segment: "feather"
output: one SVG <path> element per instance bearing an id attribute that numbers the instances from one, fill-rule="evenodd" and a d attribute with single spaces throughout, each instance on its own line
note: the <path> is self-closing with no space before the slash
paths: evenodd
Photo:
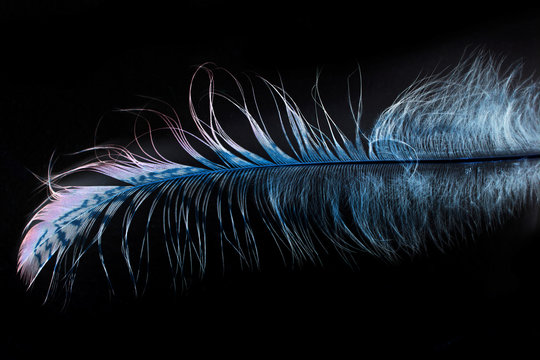
<path id="1" fill-rule="evenodd" d="M 261 120 L 258 106 L 253 112 L 239 83 L 240 101 L 225 97 L 237 109 L 262 151 L 248 150 L 227 133 L 217 119 L 214 104 L 216 96 L 224 97 L 214 90 L 214 74 L 205 64 L 193 76 L 205 71 L 209 78 L 208 120 L 201 119 L 189 95 L 190 114 L 197 133 L 186 130 L 179 118 L 147 109 L 140 111 L 160 116 L 182 152 L 195 160 L 197 165 L 169 160 L 152 144 L 153 151 L 133 151 L 121 146 L 97 146 L 90 150 L 102 152 L 96 159 L 45 179 L 50 195 L 35 212 L 25 229 L 19 255 L 18 270 L 28 285 L 32 284 L 45 265 L 52 262 L 51 290 L 61 274 L 69 287 L 83 255 L 92 247 L 97 247 L 105 276 L 109 278 L 102 246 L 104 232 L 114 217 L 123 214 L 121 249 L 136 292 L 143 265 L 149 261 L 150 219 L 160 213 L 168 259 L 175 275 L 185 276 L 217 265 L 206 261 L 208 244 L 218 244 L 222 250 L 229 248 L 247 265 L 258 266 L 260 259 L 257 231 L 251 226 L 255 218 L 262 222 L 286 261 L 318 261 L 320 252 L 333 248 L 348 262 L 360 251 L 387 259 L 421 253 L 432 245 L 444 250 L 458 239 L 502 223 L 505 218 L 518 214 L 528 204 L 538 205 L 540 140 L 539 85 L 530 80 L 519 82 L 519 66 L 503 74 L 500 62 L 481 54 L 461 63 L 447 75 L 433 76 L 416 82 L 379 116 L 368 136 L 361 129 L 361 101 L 356 108 L 350 102 L 354 123 L 354 134 L 345 134 L 328 114 L 315 87 L 315 100 L 323 117 L 308 121 L 284 89 L 263 79 L 275 102 L 276 116 L 285 145 L 278 146 L 267 126 L 271 120 Z M 77 185 L 60 185 L 67 175 L 85 172 L 98 173 L 116 180 L 119 184 Z M 139 252 L 132 251 L 130 230 L 136 213 L 145 212 L 146 223 Z"/>

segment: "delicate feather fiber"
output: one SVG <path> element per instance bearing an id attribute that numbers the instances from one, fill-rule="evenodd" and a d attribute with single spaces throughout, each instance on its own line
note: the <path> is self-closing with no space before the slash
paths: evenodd
<path id="1" fill-rule="evenodd" d="M 304 260 L 317 261 L 320 252 L 333 247 L 347 260 L 360 251 L 391 259 L 400 255 L 422 252 L 430 243 L 444 249 L 457 239 L 496 225 L 530 203 L 538 204 L 540 139 L 539 85 L 529 80 L 519 83 L 519 67 L 503 74 L 500 63 L 482 55 L 464 62 L 447 75 L 429 78 L 414 84 L 379 116 L 368 136 L 360 128 L 360 106 L 354 116 L 355 134 L 344 134 L 317 99 L 325 121 L 305 119 L 296 105 L 280 87 L 265 82 L 276 102 L 276 115 L 272 121 L 279 121 L 287 146 L 278 146 L 257 111 L 250 110 L 243 92 L 240 100 L 229 99 L 264 151 L 256 153 L 241 146 L 220 125 L 213 107 L 214 95 L 213 73 L 206 67 L 201 67 L 209 76 L 209 114 L 206 120 L 200 118 L 190 98 L 191 117 L 199 133 L 185 131 L 178 117 L 154 112 L 165 122 L 181 151 L 197 161 L 198 167 L 166 160 L 154 147 L 155 154 L 135 152 L 119 146 L 96 147 L 107 154 L 91 162 L 48 178 L 50 196 L 36 211 L 25 230 L 19 256 L 19 270 L 24 280 L 31 285 L 46 263 L 54 261 L 53 281 L 62 272 L 70 280 L 87 249 L 97 245 L 105 274 L 108 270 L 102 249 L 103 233 L 115 215 L 123 220 L 122 251 L 136 290 L 143 264 L 148 263 L 149 224 L 152 217 L 161 218 L 164 243 L 173 272 L 181 276 L 213 266 L 205 261 L 209 242 L 233 250 L 242 262 L 252 266 L 259 263 L 257 231 L 251 225 L 254 218 L 263 223 L 285 260 L 297 261 Z M 123 183 L 117 186 L 62 186 L 58 183 L 67 175 L 89 171 L 104 174 Z M 147 221 L 140 252 L 130 251 L 130 228 L 135 215 L 143 207 Z M 211 159 L 200 152 L 201 144 L 218 159 Z"/>

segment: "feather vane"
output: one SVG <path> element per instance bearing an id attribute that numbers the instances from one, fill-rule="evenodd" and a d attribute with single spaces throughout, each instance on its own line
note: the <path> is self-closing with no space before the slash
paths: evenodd
<path id="1" fill-rule="evenodd" d="M 108 159 L 101 158 L 48 178 L 50 197 L 38 208 L 26 227 L 19 255 L 19 271 L 26 282 L 31 285 L 45 265 L 54 260 L 54 277 L 63 267 L 65 276 L 70 280 L 88 248 L 97 245 L 105 274 L 107 267 L 101 248 L 104 231 L 117 213 L 123 212 L 122 251 L 136 290 L 142 262 L 148 262 L 149 223 L 155 213 L 161 213 L 165 246 L 173 273 L 183 275 L 196 270 L 205 273 L 208 242 L 231 248 L 245 264 L 257 266 L 259 262 L 257 235 L 251 224 L 254 216 L 262 221 L 284 257 L 293 261 L 318 261 L 319 253 L 331 246 L 348 261 L 360 250 L 391 260 L 403 253 L 414 254 L 423 251 L 430 242 L 443 250 L 457 238 L 499 223 L 531 202 L 538 204 L 540 139 L 539 85 L 530 81 L 516 85 L 519 68 L 501 75 L 500 64 L 482 55 L 460 65 L 446 76 L 429 78 L 414 84 L 380 115 L 368 136 L 360 130 L 361 105 L 354 116 L 355 130 L 353 136 L 345 135 L 326 111 L 316 89 L 316 100 L 324 115 L 325 132 L 317 119 L 316 124 L 305 119 L 299 108 L 282 89 L 265 81 L 276 103 L 277 115 L 287 146 L 278 146 L 259 114 L 248 109 L 246 97 L 240 85 L 241 101 L 228 98 L 245 120 L 263 151 L 259 154 L 245 148 L 228 135 L 218 120 L 213 106 L 215 97 L 213 72 L 203 66 L 198 71 L 205 71 L 210 80 L 208 120 L 204 121 L 197 113 L 190 97 L 190 112 L 198 134 L 186 131 L 177 117 L 147 110 L 163 120 L 183 152 L 197 161 L 198 167 L 168 160 L 158 152 L 138 154 L 120 146 L 104 146 L 93 149 L 106 151 Z M 60 186 L 59 181 L 71 174 L 90 171 L 102 174 L 123 183 L 115 186 Z M 134 216 L 144 204 L 148 204 L 146 229 L 140 253 L 131 252 L 128 235 Z M 218 160 L 203 155 L 193 142 L 204 145 Z M 219 230 L 210 238 L 207 227 Z M 216 220 L 207 224 L 211 212 Z"/>

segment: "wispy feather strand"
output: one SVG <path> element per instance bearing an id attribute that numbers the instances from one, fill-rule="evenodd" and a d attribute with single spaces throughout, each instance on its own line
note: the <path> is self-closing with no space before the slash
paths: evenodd
<path id="1" fill-rule="evenodd" d="M 210 77 L 208 119 L 204 122 L 189 99 L 191 116 L 198 133 L 186 132 L 177 115 L 171 116 L 151 110 L 141 110 L 161 117 L 184 153 L 196 160 L 200 166 L 185 165 L 166 159 L 152 143 L 153 151 L 132 151 L 120 146 L 98 146 L 92 150 L 104 151 L 106 156 L 48 178 L 50 196 L 37 210 L 25 229 L 19 257 L 19 271 L 26 282 L 31 285 L 47 262 L 54 262 L 51 290 L 62 275 L 69 290 L 72 285 L 76 270 L 87 249 L 96 246 L 107 278 L 108 272 L 102 249 L 103 233 L 115 215 L 123 211 L 121 249 L 136 292 L 139 282 L 148 280 L 141 270 L 149 261 L 150 219 L 160 215 L 169 263 L 175 275 L 183 277 L 217 265 L 207 262 L 208 243 L 231 249 L 248 266 L 258 266 L 260 259 L 257 230 L 250 225 L 255 217 L 264 224 L 286 261 L 317 261 L 321 251 L 332 247 L 348 261 L 358 252 L 368 252 L 387 259 L 421 252 L 431 243 L 443 250 L 456 239 L 496 225 L 531 202 L 537 204 L 539 187 L 540 119 L 538 85 L 530 80 L 518 83 L 520 67 L 503 74 L 501 64 L 482 54 L 476 58 L 467 60 L 445 76 L 431 77 L 414 84 L 380 115 L 368 136 L 360 130 L 361 105 L 352 108 L 356 132 L 351 136 L 344 134 L 327 112 L 315 87 L 315 99 L 323 116 L 312 123 L 305 119 L 298 107 L 283 89 L 264 80 L 276 103 L 276 117 L 287 146 L 277 146 L 258 110 L 249 111 L 247 97 L 237 82 L 241 100 L 227 98 L 239 111 L 263 151 L 257 154 L 241 146 L 223 128 L 215 116 L 213 72 L 207 66 L 201 66 L 194 76 L 203 71 Z M 70 174 L 90 171 L 106 175 L 124 184 L 116 186 L 61 186 L 60 181 Z M 144 205 L 147 219 L 141 245 L 136 252 L 129 248 L 133 240 L 128 235 L 136 214 Z M 200 143 L 216 155 L 216 161 L 200 154 Z"/>

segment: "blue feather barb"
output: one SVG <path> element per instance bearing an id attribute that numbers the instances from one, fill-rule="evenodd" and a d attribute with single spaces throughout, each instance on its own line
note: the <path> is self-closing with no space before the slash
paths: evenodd
<path id="1" fill-rule="evenodd" d="M 219 244 L 225 262 L 224 248 L 231 249 L 245 265 L 258 266 L 260 259 L 257 231 L 252 225 L 255 218 L 263 223 L 285 261 L 319 261 L 320 252 L 332 247 L 350 262 L 358 252 L 367 252 L 386 259 L 423 252 L 429 244 L 444 249 L 459 239 L 497 225 L 520 212 L 528 204 L 538 205 L 540 140 L 539 85 L 530 80 L 519 83 L 519 67 L 503 74 L 500 63 L 484 55 L 464 61 L 448 74 L 416 82 L 379 116 L 368 136 L 361 129 L 361 102 L 356 108 L 351 104 L 355 130 L 352 136 L 345 134 L 328 114 L 315 87 L 315 100 L 324 117 L 309 122 L 282 88 L 263 80 L 275 100 L 276 115 L 286 146 L 278 146 L 267 128 L 270 120 L 261 121 L 259 109 L 251 112 L 244 92 L 237 81 L 242 99 L 225 98 L 237 109 L 264 152 L 255 153 L 238 144 L 218 122 L 214 106 L 215 93 L 213 71 L 202 65 L 193 76 L 205 71 L 209 78 L 208 120 L 201 119 L 189 97 L 191 116 L 197 132 L 187 131 L 178 118 L 147 109 L 140 110 L 159 116 L 184 153 L 197 161 L 197 166 L 179 163 L 162 156 L 152 141 L 153 151 L 134 152 L 120 146 L 99 146 L 91 149 L 105 154 L 87 163 L 45 179 L 51 195 L 37 210 L 25 229 L 19 256 L 19 272 L 30 286 L 47 263 L 53 262 L 50 291 L 61 277 L 70 290 L 82 257 L 90 247 L 97 247 L 104 273 L 109 277 L 102 249 L 103 233 L 115 215 L 123 212 L 121 250 L 136 292 L 142 277 L 141 270 L 149 263 L 150 219 L 157 214 L 161 216 L 164 244 L 173 273 L 182 277 L 217 265 L 206 261 L 208 244 Z M 70 174 L 94 171 L 119 181 L 123 185 L 61 186 L 61 180 Z M 127 235 L 144 203 L 146 223 L 139 252 L 130 250 L 131 237 Z M 201 144 L 218 159 L 214 160 L 201 153 Z"/>

